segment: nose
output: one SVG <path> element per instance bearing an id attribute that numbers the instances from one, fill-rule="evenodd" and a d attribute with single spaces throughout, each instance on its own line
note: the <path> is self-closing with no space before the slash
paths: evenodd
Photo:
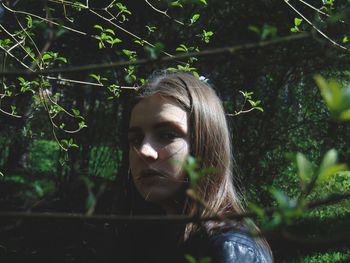
<path id="1" fill-rule="evenodd" d="M 156 148 L 149 142 L 143 142 L 143 144 L 141 146 L 139 151 L 141 156 L 144 158 L 149 159 L 157 160 L 158 158 L 158 152 Z"/>

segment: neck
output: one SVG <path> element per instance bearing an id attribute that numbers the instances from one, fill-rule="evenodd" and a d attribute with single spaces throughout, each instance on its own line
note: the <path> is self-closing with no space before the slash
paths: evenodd
<path id="1" fill-rule="evenodd" d="M 167 215 L 178 215 L 182 214 L 183 206 L 182 202 L 180 202 L 177 200 L 173 200 L 175 199 L 169 201 L 165 201 L 160 204 L 161 207 Z"/>

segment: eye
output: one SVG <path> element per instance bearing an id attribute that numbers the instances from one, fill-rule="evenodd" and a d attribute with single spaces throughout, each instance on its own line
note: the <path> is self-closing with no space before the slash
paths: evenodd
<path id="1" fill-rule="evenodd" d="M 159 131 L 158 136 L 159 139 L 164 142 L 168 142 L 172 141 L 180 136 L 177 132 L 169 130 L 162 130 L 164 131 Z"/>

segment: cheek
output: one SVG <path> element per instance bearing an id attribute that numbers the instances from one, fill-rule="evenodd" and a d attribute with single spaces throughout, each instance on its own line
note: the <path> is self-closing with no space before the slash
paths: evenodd
<path id="1" fill-rule="evenodd" d="M 187 142 L 188 141 L 182 140 L 180 141 L 174 142 L 173 144 L 169 145 L 163 149 L 162 150 L 163 160 L 167 160 L 167 164 L 171 167 L 173 171 L 178 171 L 178 170 L 183 168 L 183 164 L 184 165 L 189 154 L 189 146 Z"/>
<path id="2" fill-rule="evenodd" d="M 136 150 L 130 149 L 129 152 L 129 165 L 132 177 L 134 178 L 134 176 L 136 173 L 136 172 L 139 168 L 139 164 L 137 160 L 137 155 L 135 151 Z"/>

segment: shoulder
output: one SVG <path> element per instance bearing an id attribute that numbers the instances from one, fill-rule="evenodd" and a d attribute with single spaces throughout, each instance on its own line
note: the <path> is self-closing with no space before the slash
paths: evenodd
<path id="1" fill-rule="evenodd" d="M 237 262 L 258 263 L 272 263 L 273 261 L 269 254 L 268 249 L 264 246 L 262 242 L 254 239 L 245 233 L 233 230 L 231 230 L 226 232 L 215 235 L 210 238 L 210 242 L 214 261 L 212 262 L 225 263 Z"/>

